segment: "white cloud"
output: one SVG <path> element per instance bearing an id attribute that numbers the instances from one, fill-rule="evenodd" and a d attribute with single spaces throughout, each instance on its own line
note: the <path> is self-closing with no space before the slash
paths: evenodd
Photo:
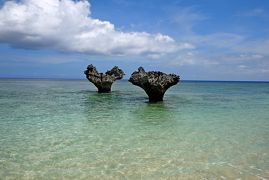
<path id="1" fill-rule="evenodd" d="M 202 35 L 194 35 L 191 37 L 189 38 L 194 42 L 203 45 L 211 46 L 219 48 L 230 48 L 241 43 L 244 39 L 244 37 L 240 35 L 229 33 L 214 33 L 212 34 L 206 35 L 200 36 Z"/>
<path id="2" fill-rule="evenodd" d="M 245 65 L 238 65 L 238 68 L 242 70 L 247 68 L 247 66 Z"/>
<path id="3" fill-rule="evenodd" d="M 203 14 L 199 13 L 200 12 L 193 7 L 183 7 L 181 8 L 176 8 L 176 9 L 170 20 L 173 25 L 178 29 L 176 30 L 181 32 L 179 33 L 189 34 L 193 34 L 193 27 L 206 20 L 208 20 L 208 17 Z"/>
<path id="4" fill-rule="evenodd" d="M 261 8 L 256 8 L 243 12 L 241 12 L 237 13 L 237 16 L 244 17 L 257 17 L 266 18 L 266 17 L 268 18 L 267 12 L 263 9 Z"/>
<path id="5" fill-rule="evenodd" d="M 269 39 L 263 38 L 265 39 L 250 40 L 248 41 L 246 40 L 241 43 L 240 46 L 234 46 L 234 49 L 237 51 L 247 53 L 252 53 L 259 54 L 263 56 L 269 56 L 269 50 L 268 52 L 269 46 Z M 259 58 L 259 55 L 258 57 L 255 58 Z"/>
<path id="6" fill-rule="evenodd" d="M 237 58 L 248 60 L 252 59 L 255 60 L 261 59 L 267 56 L 268 58 L 269 54 L 269 39 L 265 37 L 265 38 L 262 39 L 252 38 L 245 35 L 235 34 L 237 33 L 233 33 L 217 32 L 219 33 L 214 33 L 205 35 L 193 34 L 185 37 L 190 43 L 195 45 L 196 49 L 195 50 L 203 51 L 206 52 L 211 55 L 213 54 L 217 55 L 217 54 L 221 56 L 225 54 L 230 57 L 230 54 L 235 54 L 240 57 Z"/>
<path id="7" fill-rule="evenodd" d="M 240 57 L 240 59 L 245 60 L 258 60 L 264 57 L 263 55 L 257 54 L 242 54 L 238 57 Z"/>
<path id="8" fill-rule="evenodd" d="M 187 43 L 179 43 L 167 35 L 157 34 L 151 34 L 144 32 L 124 32 L 116 30 L 113 24 L 107 21 L 102 21 L 98 19 L 91 18 L 90 5 L 88 1 L 57 0 L 23 0 L 19 2 L 13 1 L 7 1 L 0 10 L 0 43 L 6 43 L 14 47 L 36 49 L 44 48 L 53 49 L 64 51 L 78 52 L 94 54 L 115 55 L 151 55 L 155 56 L 169 53 L 173 53 L 183 49 L 193 48 L 193 46 Z"/>
<path id="9" fill-rule="evenodd" d="M 172 22 L 177 23 L 180 25 L 185 24 L 183 25 L 190 24 L 192 26 L 196 23 L 200 21 L 203 21 L 208 19 L 209 18 L 204 15 L 199 13 L 192 7 L 184 7 L 186 8 L 182 8 L 176 12 L 172 19 Z"/>

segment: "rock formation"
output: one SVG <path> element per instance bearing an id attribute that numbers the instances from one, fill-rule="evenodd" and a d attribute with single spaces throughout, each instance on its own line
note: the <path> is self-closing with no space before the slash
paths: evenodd
<path id="1" fill-rule="evenodd" d="M 98 88 L 98 92 L 100 93 L 104 93 L 111 92 L 111 87 L 114 81 L 122 79 L 124 75 L 124 72 L 116 66 L 111 69 L 104 74 L 103 73 L 99 73 L 96 69 L 96 67 L 91 64 L 92 65 L 88 65 L 87 70 L 83 72 L 85 74 L 87 79 L 91 82 Z"/>
<path id="2" fill-rule="evenodd" d="M 174 85 L 175 85 L 179 82 L 180 78 L 180 77 L 174 74 L 166 74 L 162 72 L 157 71 L 153 71 L 145 72 L 145 71 L 142 67 L 138 67 L 138 71 L 133 72 L 129 80 L 132 84 L 140 87 L 145 90 L 149 98 L 149 101 L 152 102 L 163 101 L 163 97 L 167 89 Z"/>

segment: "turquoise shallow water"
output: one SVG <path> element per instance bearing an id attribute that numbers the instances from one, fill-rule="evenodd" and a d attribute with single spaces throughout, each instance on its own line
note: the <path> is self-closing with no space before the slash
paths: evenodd
<path id="1" fill-rule="evenodd" d="M 1 79 L 0 87 L 0 179 L 128 179 L 261 179 L 269 179 L 269 83 L 204 82 L 182 82 L 167 91 L 164 102 L 153 104 L 147 103 L 147 98 L 143 90 L 136 87 L 125 81 L 115 82 L 112 94 L 98 94 L 94 86 L 86 80 L 17 80 Z"/>

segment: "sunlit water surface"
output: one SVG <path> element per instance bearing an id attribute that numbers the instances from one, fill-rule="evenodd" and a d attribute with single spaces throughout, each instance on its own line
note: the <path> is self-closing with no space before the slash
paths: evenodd
<path id="1" fill-rule="evenodd" d="M 136 87 L 125 81 L 116 82 L 113 86 L 113 92 L 109 94 L 98 94 L 94 86 L 86 80 L 17 80 L 1 79 L 0 84 L 0 177 L 4 179 L 167 179 L 269 179 L 269 83 L 203 82 L 182 82 L 166 91 L 164 102 L 153 104 L 147 103 L 147 97 L 143 90 Z"/>

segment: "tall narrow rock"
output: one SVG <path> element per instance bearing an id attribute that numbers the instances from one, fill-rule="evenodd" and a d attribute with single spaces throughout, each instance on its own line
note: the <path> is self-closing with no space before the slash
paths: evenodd
<path id="1" fill-rule="evenodd" d="M 98 88 L 98 92 L 101 93 L 106 93 L 111 92 L 111 87 L 114 82 L 123 78 L 124 74 L 123 70 L 120 69 L 116 66 L 111 69 L 104 74 L 97 71 L 96 67 L 91 64 L 89 66 L 88 64 L 87 70 L 83 73 L 85 74 L 87 79 L 91 82 Z"/>
<path id="2" fill-rule="evenodd" d="M 140 87 L 145 90 L 149 98 L 149 101 L 152 102 L 163 101 L 163 97 L 167 89 L 174 85 L 175 85 L 180 81 L 180 77 L 178 75 L 172 74 L 166 74 L 162 72 L 157 71 L 153 71 L 145 72 L 144 68 L 139 66 L 138 71 L 133 72 L 129 80 L 132 84 Z"/>

